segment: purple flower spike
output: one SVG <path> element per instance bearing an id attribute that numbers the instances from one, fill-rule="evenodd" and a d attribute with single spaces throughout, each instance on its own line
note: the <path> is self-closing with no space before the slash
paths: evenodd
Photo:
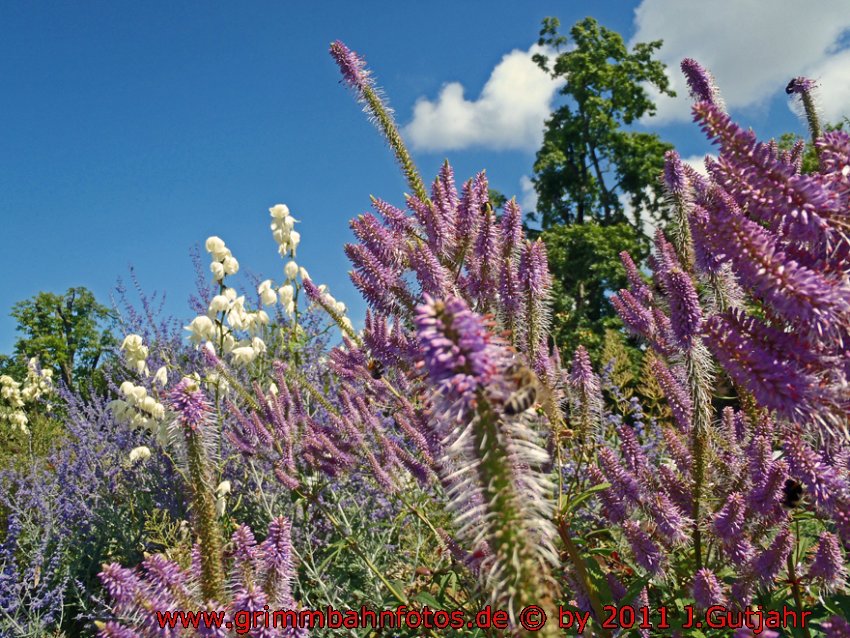
<path id="1" fill-rule="evenodd" d="M 522 250 L 519 268 L 520 279 L 526 288 L 533 294 L 535 298 L 544 301 L 548 295 L 552 282 L 551 276 L 548 269 L 548 262 L 545 244 L 539 240 L 526 243 Z"/>
<path id="2" fill-rule="evenodd" d="M 847 578 L 847 571 L 838 538 L 829 532 L 824 532 L 820 537 L 808 574 L 809 578 L 820 581 L 829 589 L 839 588 L 844 584 Z"/>
<path id="3" fill-rule="evenodd" d="M 425 304 L 419 306 L 414 320 L 423 352 L 425 366 L 432 380 L 459 396 L 468 395 L 485 386 L 496 373 L 496 367 L 491 354 L 490 337 L 482 318 L 471 311 L 463 299 L 455 297 L 449 298 L 444 303 L 425 295 Z"/>
<path id="4" fill-rule="evenodd" d="M 649 287 L 643 279 L 635 263 L 630 254 L 626 251 L 622 251 L 619 255 L 626 272 L 627 277 L 633 294 L 638 301 L 643 304 L 650 305 L 653 300 L 653 296 Z"/>
<path id="5" fill-rule="evenodd" d="M 667 279 L 670 305 L 671 321 L 674 333 L 683 348 L 688 349 L 693 345 L 694 338 L 698 336 L 702 321 L 702 313 L 697 292 L 689 275 L 678 268 L 674 268 L 669 273 Z"/>
<path id="6" fill-rule="evenodd" d="M 717 106 L 723 106 L 713 77 L 709 71 L 708 71 L 692 58 L 685 58 L 681 63 L 680 67 L 686 78 L 690 91 L 691 96 L 695 101 L 708 102 Z"/>
<path id="7" fill-rule="evenodd" d="M 178 414 L 178 419 L 183 426 L 194 431 L 208 418 L 213 409 L 196 383 L 190 379 L 184 377 L 169 394 L 170 407 Z"/>
<path id="8" fill-rule="evenodd" d="M 103 638 L 138 638 L 139 634 L 132 630 L 120 624 L 113 621 L 108 621 L 104 626 L 99 629 L 98 637 Z"/>
<path id="9" fill-rule="evenodd" d="M 611 488 L 618 497 L 630 501 L 636 505 L 640 505 L 642 501 L 642 491 L 639 483 L 636 477 L 630 472 L 621 466 L 614 453 L 608 448 L 603 448 L 598 452 L 598 457 L 601 468 L 612 487 Z"/>
<path id="10" fill-rule="evenodd" d="M 343 76 L 344 81 L 352 88 L 361 91 L 363 87 L 371 85 L 370 73 L 365 68 L 365 61 L 360 58 L 356 53 L 352 51 L 342 42 L 338 40 L 331 44 L 330 49 L 331 55 L 337 63 Z"/>
<path id="11" fill-rule="evenodd" d="M 835 499 L 841 495 L 848 487 L 835 470 L 823 460 L 822 456 L 803 441 L 800 433 L 793 433 L 785 437 L 784 448 L 790 467 L 790 474 L 803 483 L 812 501 L 819 509 L 829 511 L 833 507 Z"/>
<path id="12" fill-rule="evenodd" d="M 786 354 L 774 350 L 757 341 L 748 329 L 752 324 L 740 313 L 731 312 L 711 317 L 704 325 L 705 341 L 735 382 L 749 389 L 761 405 L 776 410 L 785 417 L 796 421 L 805 418 L 819 399 L 820 390 L 815 377 L 793 362 L 786 359 Z"/>
<path id="13" fill-rule="evenodd" d="M 667 189 L 670 194 L 679 199 L 683 199 L 688 197 L 690 192 L 690 182 L 684 169 L 683 164 L 679 155 L 675 150 L 671 150 L 665 153 L 664 178 L 664 182 Z"/>
<path id="14" fill-rule="evenodd" d="M 739 493 L 735 492 L 728 497 L 727 501 L 720 510 L 714 517 L 714 530 L 718 537 L 726 543 L 733 541 L 739 537 L 743 532 L 745 508 L 743 496 Z"/>
<path id="15" fill-rule="evenodd" d="M 850 638 L 850 623 L 846 620 L 838 616 L 832 616 L 828 621 L 822 624 L 825 638 Z"/>
<path id="16" fill-rule="evenodd" d="M 632 333 L 651 342 L 655 329 L 652 315 L 647 308 L 628 290 L 623 289 L 611 297 L 611 302 L 623 322 Z"/>
<path id="17" fill-rule="evenodd" d="M 583 346 L 579 346 L 575 352 L 571 368 L 569 379 L 570 386 L 580 394 L 582 401 L 587 403 L 581 407 L 589 409 L 596 414 L 600 414 L 602 401 L 600 381 L 598 377 L 593 371 L 588 352 Z"/>
<path id="18" fill-rule="evenodd" d="M 809 92 L 816 86 L 816 82 L 814 80 L 802 76 L 792 79 L 785 88 L 786 93 L 790 95 L 801 94 Z"/>
<path id="19" fill-rule="evenodd" d="M 618 524 L 624 522 L 628 517 L 633 508 L 625 503 L 619 494 L 616 493 L 612 487 L 607 488 L 596 493 L 602 505 L 602 509 L 604 516 L 614 524 Z M 609 482 L 598 468 L 592 466 L 587 469 L 589 480 L 594 485 L 599 485 Z"/>
<path id="20" fill-rule="evenodd" d="M 693 585 L 693 595 L 697 605 L 703 609 L 707 609 L 713 605 L 726 605 L 726 599 L 723 593 L 723 587 L 715 574 L 709 569 L 703 568 L 696 572 Z"/>
<path id="21" fill-rule="evenodd" d="M 791 550 L 793 539 L 790 530 L 786 528 L 779 532 L 770 545 L 764 552 L 755 558 L 752 564 L 753 573 L 759 583 L 765 585 L 771 583 L 776 577 L 784 566 L 786 558 Z"/>
<path id="22" fill-rule="evenodd" d="M 690 397 L 680 383 L 673 376 L 669 368 L 659 359 L 653 359 L 651 365 L 652 370 L 667 399 L 675 421 L 681 432 L 690 432 L 693 418 L 693 405 Z"/>
<path id="23" fill-rule="evenodd" d="M 623 524 L 623 529 L 626 537 L 631 547 L 637 563 L 652 574 L 657 574 L 661 571 L 663 564 L 663 554 L 658 546 L 641 528 L 639 522 L 630 519 Z"/>

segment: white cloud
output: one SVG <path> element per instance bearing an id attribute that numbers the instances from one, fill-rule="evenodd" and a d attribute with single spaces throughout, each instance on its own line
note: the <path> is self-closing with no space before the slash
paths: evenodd
<path id="1" fill-rule="evenodd" d="M 541 145 L 545 119 L 550 115 L 552 98 L 561 83 L 554 81 L 530 59 L 533 54 L 542 50 L 535 45 L 528 51 L 515 50 L 505 55 L 495 67 L 477 99 L 469 100 L 464 97 L 465 89 L 458 81 L 445 84 L 434 102 L 424 97 L 418 99 L 414 106 L 413 119 L 403 130 L 415 149 L 427 151 L 459 150 L 475 146 L 503 150 L 507 149 L 536 150 Z"/>
<path id="2" fill-rule="evenodd" d="M 850 111 L 850 49 L 838 49 L 842 36 L 850 27 L 850 6 L 846 0 L 820 0 L 805 2 L 798 0 L 713 0 L 643 0 L 635 12 L 635 42 L 662 39 L 664 43 L 659 56 L 669 66 L 672 83 L 678 98 L 658 98 L 658 115 L 661 120 L 690 119 L 690 100 L 678 65 L 684 57 L 692 57 L 712 72 L 728 107 L 732 109 L 759 105 L 783 89 L 791 78 L 802 75 L 819 80 L 823 87 L 823 110 L 827 120 L 836 120 Z"/>
<path id="3" fill-rule="evenodd" d="M 522 175 L 520 179 L 520 185 L 521 193 L 519 202 L 522 209 L 523 213 L 527 213 L 536 211 L 538 199 L 531 177 L 527 175 Z"/>
<path id="4" fill-rule="evenodd" d="M 845 117 L 850 116 L 850 49 L 846 49 L 824 59 L 821 63 L 813 67 L 807 75 L 817 80 L 821 88 L 815 92 L 816 101 L 826 122 L 837 122 Z"/>
<path id="5" fill-rule="evenodd" d="M 695 170 L 702 175 L 707 176 L 708 173 L 705 164 L 705 155 L 694 155 L 686 158 L 682 158 L 683 163 L 691 166 Z M 716 159 L 716 155 L 709 155 L 714 159 Z"/>

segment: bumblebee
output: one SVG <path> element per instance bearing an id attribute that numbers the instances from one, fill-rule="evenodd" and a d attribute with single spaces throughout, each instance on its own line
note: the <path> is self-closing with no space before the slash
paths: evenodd
<path id="1" fill-rule="evenodd" d="M 379 361 L 375 359 L 369 359 L 366 366 L 370 374 L 371 378 L 375 380 L 379 380 L 383 378 L 385 371 L 384 365 Z"/>
<path id="2" fill-rule="evenodd" d="M 508 368 L 507 375 L 516 385 L 516 390 L 509 395 L 504 403 L 503 410 L 506 415 L 512 416 L 520 414 L 533 407 L 537 400 L 540 393 L 540 387 L 536 374 L 527 367 L 519 365 L 515 365 Z"/>
<path id="3" fill-rule="evenodd" d="M 781 502 L 783 506 L 788 509 L 792 509 L 798 505 L 802 499 L 804 489 L 802 484 L 793 479 L 787 479 L 782 490 L 783 494 L 783 498 Z"/>

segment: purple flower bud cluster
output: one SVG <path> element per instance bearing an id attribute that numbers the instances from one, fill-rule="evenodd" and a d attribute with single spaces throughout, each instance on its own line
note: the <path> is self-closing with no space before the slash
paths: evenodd
<path id="1" fill-rule="evenodd" d="M 200 596 L 199 569 L 192 567 L 187 569 L 159 554 L 146 558 L 138 569 L 128 569 L 114 563 L 104 566 L 99 576 L 108 597 L 108 606 L 113 618 L 100 627 L 99 635 L 103 638 L 116 636 L 169 637 L 196 635 L 195 629 L 160 627 L 154 611 L 263 611 L 266 604 L 273 610 L 298 608 L 292 597 L 292 579 L 294 572 L 293 553 L 290 538 L 290 522 L 281 516 L 271 522 L 266 540 L 258 545 L 249 527 L 240 526 L 231 537 L 227 600 L 202 600 Z M 300 638 L 307 638 L 306 630 L 289 627 L 263 627 L 261 635 Z M 217 634 L 211 628 L 209 635 L 227 636 L 231 634 L 222 627 Z"/>
<path id="2" fill-rule="evenodd" d="M 850 139 L 844 132 L 831 132 L 815 141 L 827 158 L 818 173 L 800 174 L 799 164 L 802 145 L 782 154 L 775 144 L 758 142 L 753 132 L 741 129 L 720 106 L 711 76 L 690 58 L 681 64 L 695 99 L 694 118 L 719 148 L 718 159 L 708 162 L 709 179 L 688 172 L 676 154 L 668 154 L 664 180 L 671 197 L 684 208 L 690 237 L 673 248 L 661 237 L 656 240 L 657 253 L 651 261 L 663 298 L 654 300 L 636 274 L 630 259 L 625 264 L 633 289 L 619 293 L 611 300 L 627 327 L 667 357 L 675 353 L 664 325 L 667 316 L 676 347 L 687 349 L 699 335 L 738 386 L 751 393 L 760 405 L 776 412 L 783 419 L 815 429 L 845 428 L 850 395 L 847 391 L 850 369 L 847 347 L 850 342 L 850 252 L 846 216 L 850 198 L 845 167 L 850 163 Z M 809 92 L 813 83 L 800 77 L 789 84 L 789 93 Z M 701 286 L 715 302 L 705 312 L 698 297 Z M 697 271 L 690 275 L 679 263 L 686 264 L 691 245 Z M 759 305 L 758 313 L 746 310 L 743 301 Z M 741 289 L 750 296 L 740 300 Z"/>

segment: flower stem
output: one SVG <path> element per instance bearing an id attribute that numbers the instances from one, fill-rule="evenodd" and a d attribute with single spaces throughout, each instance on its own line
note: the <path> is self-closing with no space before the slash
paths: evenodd
<path id="1" fill-rule="evenodd" d="M 222 561 L 222 544 L 212 487 L 202 443 L 199 439 L 200 435 L 197 431 L 186 429 L 187 452 L 191 485 L 193 492 L 193 505 L 196 517 L 198 534 L 201 551 L 201 567 L 202 573 L 201 586 L 204 600 L 224 601 L 224 571 Z"/>
<path id="2" fill-rule="evenodd" d="M 361 88 L 363 97 L 374 115 L 379 126 L 387 140 L 401 166 L 408 183 L 416 197 L 423 202 L 428 202 L 428 196 L 421 177 L 406 147 L 393 118 L 387 110 L 383 102 L 373 87 L 364 84 Z"/>

